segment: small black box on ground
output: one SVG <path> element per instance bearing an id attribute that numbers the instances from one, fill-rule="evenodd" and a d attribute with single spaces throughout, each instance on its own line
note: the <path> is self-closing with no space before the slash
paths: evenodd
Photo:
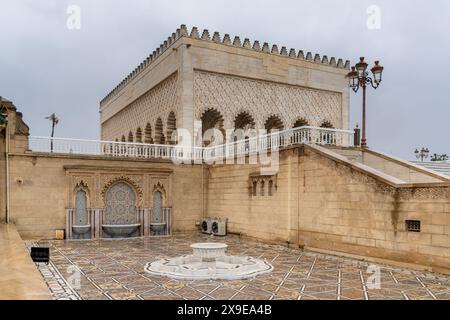
<path id="1" fill-rule="evenodd" d="M 31 257 L 34 262 L 40 262 L 47 263 L 48 265 L 50 258 L 50 252 L 49 248 L 41 247 L 32 247 L 31 250 Z"/>

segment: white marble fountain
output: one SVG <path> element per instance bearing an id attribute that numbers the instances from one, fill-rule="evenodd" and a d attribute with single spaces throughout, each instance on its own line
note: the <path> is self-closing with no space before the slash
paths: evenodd
<path id="1" fill-rule="evenodd" d="M 267 261 L 244 256 L 226 256 L 227 245 L 222 243 L 197 243 L 190 246 L 193 250 L 193 255 L 182 256 L 170 259 L 165 259 L 149 263 L 145 266 L 145 271 L 153 275 L 164 276 L 180 280 L 235 280 L 253 278 L 259 275 L 271 272 L 274 267 Z"/>

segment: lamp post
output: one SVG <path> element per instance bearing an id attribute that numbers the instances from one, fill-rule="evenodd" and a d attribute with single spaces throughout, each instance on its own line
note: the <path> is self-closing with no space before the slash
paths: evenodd
<path id="1" fill-rule="evenodd" d="M 368 85 L 371 85 L 374 89 L 378 88 L 382 80 L 382 75 L 384 68 L 379 63 L 379 61 L 375 61 L 375 65 L 372 67 L 371 71 L 373 75 L 373 79 L 369 74 L 367 70 L 368 64 L 364 61 L 364 57 L 360 57 L 360 62 L 355 65 L 348 74 L 347 76 L 349 80 L 349 87 L 356 93 L 361 87 L 363 91 L 362 120 L 362 131 L 361 148 L 367 148 L 366 129 L 366 89 Z"/>
<path id="2" fill-rule="evenodd" d="M 415 151 L 416 158 L 421 160 L 421 162 L 424 162 L 424 159 L 427 159 L 429 156 L 430 152 L 428 148 L 423 148 L 419 151 L 417 148 Z"/>

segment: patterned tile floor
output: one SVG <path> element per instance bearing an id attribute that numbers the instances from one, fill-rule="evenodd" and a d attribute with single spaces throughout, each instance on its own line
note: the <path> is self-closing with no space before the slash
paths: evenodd
<path id="1" fill-rule="evenodd" d="M 198 234 L 156 239 L 143 238 L 123 240 L 75 241 L 40 241 L 37 245 L 51 247 L 51 261 L 50 265 L 40 264 L 38 266 L 55 299 L 196 299 L 229 299 L 233 300 L 288 299 L 306 300 L 315 299 L 337 299 L 341 300 L 356 299 L 450 299 L 450 277 L 446 276 L 396 268 L 383 265 L 376 266 L 366 262 L 309 252 L 247 240 L 240 240 L 236 235 L 220 239 Z M 247 255 L 269 260 L 274 267 L 274 272 L 250 280 L 228 281 L 179 281 L 161 277 L 152 276 L 144 272 L 145 264 L 159 259 L 191 254 L 190 243 L 216 241 L 225 242 L 229 245 L 228 254 L 237 255 Z M 378 273 L 379 277 L 378 288 L 372 280 Z M 37 244 L 28 242 L 28 246 Z"/>

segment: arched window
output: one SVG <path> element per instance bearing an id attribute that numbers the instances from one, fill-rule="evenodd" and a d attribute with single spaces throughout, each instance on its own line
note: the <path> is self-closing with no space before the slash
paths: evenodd
<path id="1" fill-rule="evenodd" d="M 333 124 L 329 121 L 324 121 L 320 126 L 321 128 L 325 128 L 334 129 L 334 128 Z"/>
<path id="2" fill-rule="evenodd" d="M 155 125 L 155 143 L 160 145 L 165 144 L 165 137 L 163 131 L 163 123 L 161 119 L 162 118 L 158 118 Z"/>
<path id="3" fill-rule="evenodd" d="M 201 117 L 202 125 L 202 135 L 204 147 L 209 145 L 220 138 L 212 135 L 205 136 L 206 132 L 211 129 L 215 129 L 219 130 L 222 134 L 222 143 L 225 143 L 226 138 L 225 135 L 224 123 L 224 119 L 220 112 L 212 108 L 207 110 L 203 113 Z"/>
<path id="4" fill-rule="evenodd" d="M 293 128 L 299 128 L 304 126 L 308 126 L 309 125 L 308 121 L 304 118 L 300 118 L 294 123 Z"/>
<path id="5" fill-rule="evenodd" d="M 265 124 L 265 128 L 267 132 L 267 134 L 275 133 L 276 131 L 280 131 L 284 130 L 284 125 L 280 118 L 277 116 L 271 116 L 266 120 Z M 275 134 L 268 137 L 267 141 L 267 145 L 268 149 L 278 146 L 283 145 L 284 143 L 281 136 Z"/>
<path id="6" fill-rule="evenodd" d="M 145 129 L 145 143 L 148 144 L 153 144 L 152 132 L 152 128 L 150 123 L 147 123 Z"/>
<path id="7" fill-rule="evenodd" d="M 274 181 L 270 180 L 268 186 L 268 195 L 271 196 L 273 195 L 273 182 Z"/>
<path id="8" fill-rule="evenodd" d="M 84 190 L 80 190 L 76 192 L 75 205 L 75 226 L 85 226 L 89 224 L 88 220 L 87 203 L 87 196 L 85 191 Z"/>
<path id="9" fill-rule="evenodd" d="M 273 115 L 268 118 L 265 123 L 265 128 L 267 131 L 267 133 L 271 133 L 271 132 L 276 130 L 280 131 L 284 129 L 284 125 L 281 119 L 277 116 Z"/>
<path id="10" fill-rule="evenodd" d="M 295 144 L 306 143 L 310 142 L 311 136 L 304 130 L 299 129 L 299 130 L 293 130 L 291 134 L 291 144 Z M 300 118 L 298 119 L 297 119 L 293 126 L 294 129 L 297 128 L 301 128 L 309 125 L 308 121 L 304 118 Z"/>
<path id="11" fill-rule="evenodd" d="M 263 196 L 265 195 L 265 183 L 263 179 L 260 183 L 260 195 Z"/>
<path id="12" fill-rule="evenodd" d="M 177 128 L 176 117 L 174 112 L 170 112 L 167 122 L 167 131 L 166 129 L 167 137 L 167 142 L 172 145 L 177 143 L 177 141 L 172 141 L 172 134 Z"/>
<path id="13" fill-rule="evenodd" d="M 142 130 L 139 126 L 136 132 L 136 142 L 138 143 L 142 143 Z"/>
<path id="14" fill-rule="evenodd" d="M 253 117 L 247 112 L 240 112 L 236 117 L 234 121 L 234 124 L 235 130 L 240 129 L 244 130 L 254 129 L 255 127 L 255 121 Z"/>
<path id="15" fill-rule="evenodd" d="M 257 181 L 253 181 L 252 186 L 252 194 L 253 196 L 257 196 Z"/>

